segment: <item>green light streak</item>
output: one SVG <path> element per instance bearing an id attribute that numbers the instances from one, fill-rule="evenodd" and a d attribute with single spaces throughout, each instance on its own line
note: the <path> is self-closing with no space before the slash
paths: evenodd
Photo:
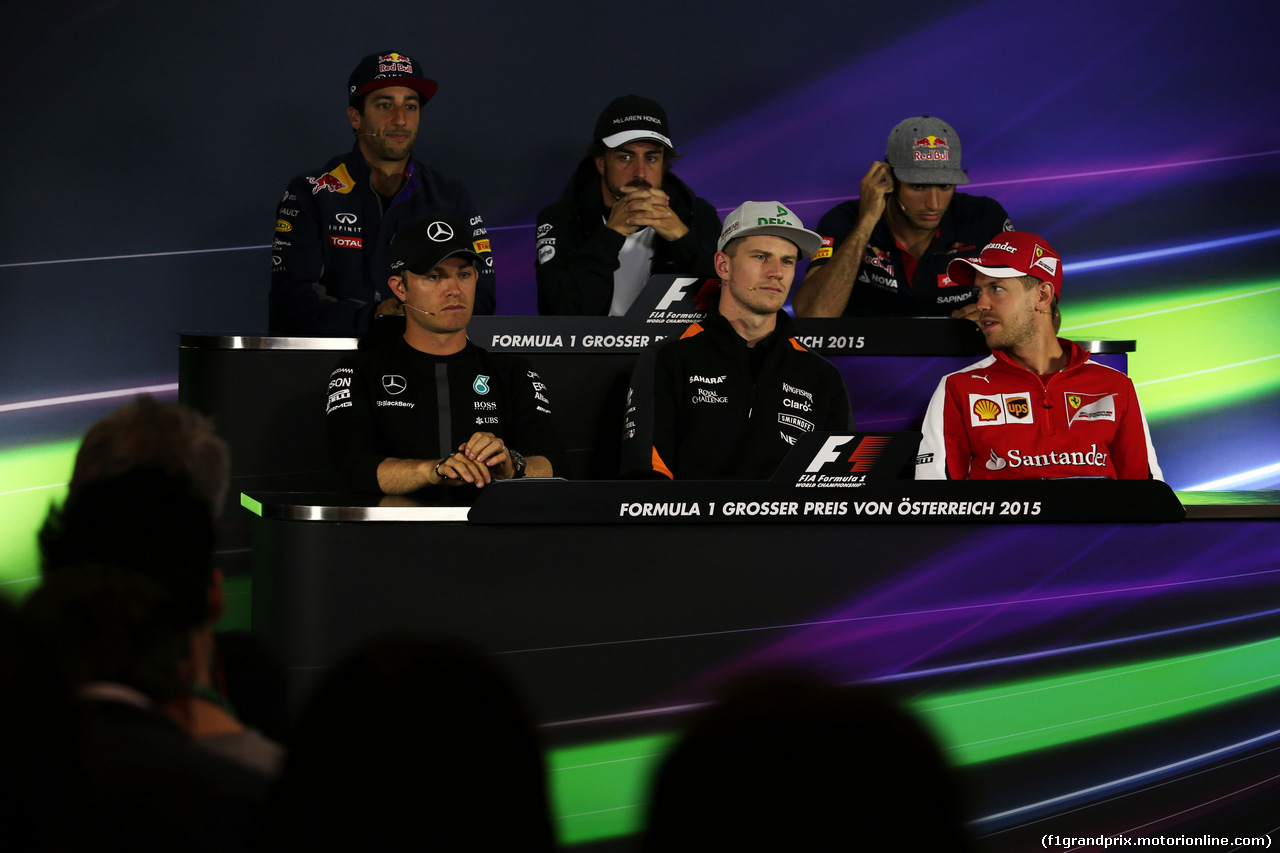
<path id="1" fill-rule="evenodd" d="M 63 500 L 79 442 L 79 438 L 0 451 L 0 518 L 4 518 L 4 534 L 0 538 L 0 583 L 4 592 L 14 598 L 20 598 L 36 586 L 39 564 L 36 535 L 44 520 L 51 503 Z"/>
<path id="2" fill-rule="evenodd" d="M 1136 383 L 1149 422 L 1186 415 L 1201 415 L 1212 408 L 1280 393 L 1280 323 L 1280 281 L 1270 280 L 1209 286 L 1157 294 L 1100 298 L 1074 303 L 1064 301 L 1064 337 L 1082 338 L 1136 339 L 1139 348 L 1129 357 L 1129 373 Z"/>
<path id="3" fill-rule="evenodd" d="M 250 497 L 245 493 L 241 493 L 241 497 L 240 502 L 242 507 L 248 510 L 258 517 L 262 517 L 262 506 L 260 502 Z"/>
<path id="4" fill-rule="evenodd" d="M 628 835 L 638 832 L 643 827 L 645 802 L 658 763 L 675 741 L 674 734 L 660 734 L 552 750 L 548 756 L 550 796 L 553 814 L 558 817 L 558 833 L 561 844 L 573 844 Z"/>
<path id="5" fill-rule="evenodd" d="M 924 697 L 910 705 L 941 741 L 953 765 L 966 766 L 1109 734 L 1199 711 L 1280 687 L 1280 673 L 1275 665 L 1280 649 L 1280 638 L 1186 655 Z M 659 763 L 678 736 L 664 734 L 550 751 L 552 806 L 558 817 L 562 843 L 573 844 L 636 833 L 642 828 L 647 795 Z"/>

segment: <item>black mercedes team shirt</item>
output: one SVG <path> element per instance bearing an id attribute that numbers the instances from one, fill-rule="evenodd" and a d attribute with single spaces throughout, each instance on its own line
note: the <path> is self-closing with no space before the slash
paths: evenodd
<path id="1" fill-rule="evenodd" d="M 380 346 L 344 357 L 330 375 L 325 405 L 331 465 L 340 490 L 378 494 L 377 467 L 386 458 L 428 459 L 445 457 L 477 432 L 491 432 L 524 456 L 547 456 L 557 474 L 563 474 L 563 455 L 553 426 L 547 386 L 525 359 L 492 353 L 469 342 L 462 351 L 445 357 L 419 352 L 400 337 Z"/>

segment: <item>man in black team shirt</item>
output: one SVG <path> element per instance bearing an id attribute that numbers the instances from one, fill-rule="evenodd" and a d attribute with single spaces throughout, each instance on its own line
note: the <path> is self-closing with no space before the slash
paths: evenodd
<path id="1" fill-rule="evenodd" d="M 801 436 L 814 431 L 840 431 L 853 427 L 847 391 L 837 368 L 799 343 L 789 315 L 783 309 L 799 259 L 816 251 L 821 237 L 803 227 L 801 220 L 779 202 L 746 202 L 726 218 L 714 262 L 721 282 L 717 307 L 703 322 L 691 325 L 681 336 L 658 344 L 643 353 L 633 373 L 623 434 L 622 456 L 624 474 L 677 479 L 767 479 Z"/>
<path id="2" fill-rule="evenodd" d="M 415 218 L 432 211 L 447 212 L 467 223 L 467 229 L 481 257 L 474 310 L 480 314 L 494 314 L 496 301 L 492 257 L 483 220 L 463 185 L 411 158 L 422 108 L 437 91 L 437 82 L 423 77 L 419 64 L 404 54 L 387 51 L 365 57 L 349 77 L 347 115 L 356 139 L 353 150 L 328 162 L 323 168 L 294 178 L 278 205 L 273 247 L 269 329 L 272 335 L 357 336 L 365 333 L 375 315 L 402 313 L 401 304 L 387 289 L 391 237 Z"/>
<path id="3" fill-rule="evenodd" d="M 391 274 L 387 287 L 403 304 L 406 317 L 403 336 L 344 358 L 330 375 L 326 412 L 332 467 L 342 490 L 364 493 L 405 494 L 436 485 L 483 487 L 494 480 L 552 476 L 561 466 L 545 383 L 523 358 L 489 353 L 466 339 L 483 258 L 474 248 L 466 223 L 444 214 L 427 214 L 397 233 L 391 244 Z"/>
<path id="4" fill-rule="evenodd" d="M 632 95 L 614 99 L 599 116 L 588 155 L 583 158 L 560 199 L 542 210 L 538 216 L 536 268 L 539 310 L 542 315 L 624 315 L 652 274 L 711 276 L 720 222 L 715 210 L 670 171 L 675 154 L 665 111 L 656 102 Z"/>
<path id="5" fill-rule="evenodd" d="M 923 116 L 902 120 L 889 135 L 885 161 L 875 161 L 861 183 L 861 199 L 842 203 L 824 215 L 817 226 L 824 245 L 814 256 L 793 303 L 798 317 L 871 316 L 947 316 L 976 319 L 971 288 L 957 286 L 946 275 L 948 264 L 958 258 L 975 258 L 998 232 L 1012 230 L 1007 213 L 994 199 L 955 193 L 955 185 L 970 183 L 961 166 L 961 143 L 953 128 L 938 118 Z"/>

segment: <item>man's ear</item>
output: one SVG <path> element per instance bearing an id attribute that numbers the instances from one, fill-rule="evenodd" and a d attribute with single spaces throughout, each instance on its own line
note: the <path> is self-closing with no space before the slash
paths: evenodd
<path id="1" fill-rule="evenodd" d="M 716 253 L 714 257 L 714 266 L 717 276 L 722 280 L 728 280 L 729 276 L 729 270 L 730 258 L 725 252 L 721 251 Z"/>
<path id="2" fill-rule="evenodd" d="M 362 114 L 353 106 L 349 106 L 347 109 L 349 119 L 352 129 L 358 132 L 361 126 Z"/>
<path id="3" fill-rule="evenodd" d="M 595 157 L 595 164 L 597 168 L 598 173 L 603 177 L 605 173 L 604 157 Z"/>
<path id="4" fill-rule="evenodd" d="M 403 302 L 407 302 L 407 290 L 404 278 L 398 275 L 392 275 L 388 280 L 388 285 L 392 292 Z"/>

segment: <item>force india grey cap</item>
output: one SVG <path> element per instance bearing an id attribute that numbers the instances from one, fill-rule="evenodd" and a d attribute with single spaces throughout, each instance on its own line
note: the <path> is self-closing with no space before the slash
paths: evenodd
<path id="1" fill-rule="evenodd" d="M 776 236 L 793 242 L 798 248 L 802 257 L 810 257 L 821 247 L 822 237 L 815 232 L 805 229 L 800 218 L 778 201 L 762 202 L 747 201 L 725 218 L 723 228 L 717 243 L 717 251 L 723 251 L 726 244 L 731 240 L 741 237 L 757 235 Z"/>
<path id="2" fill-rule="evenodd" d="M 899 181 L 912 184 L 942 184 L 961 185 L 971 183 L 961 167 L 961 145 L 958 135 L 950 125 L 938 118 L 927 116 L 921 116 L 906 119 L 896 125 L 889 135 L 886 150 L 886 159 Z"/>

